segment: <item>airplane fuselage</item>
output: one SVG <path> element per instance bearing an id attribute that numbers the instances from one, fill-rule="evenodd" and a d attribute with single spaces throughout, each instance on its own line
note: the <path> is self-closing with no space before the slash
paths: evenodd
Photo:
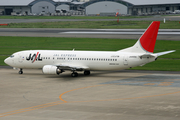
<path id="1" fill-rule="evenodd" d="M 119 70 L 133 67 L 141 65 L 155 60 L 155 58 L 154 57 L 150 58 L 143 58 L 137 57 L 140 55 L 136 53 L 135 53 L 117 52 L 96 51 L 70 51 L 50 50 L 30 50 L 28 51 L 21 51 L 14 54 L 12 55 L 14 56 L 12 60 L 10 58 L 11 63 L 10 65 L 14 67 L 21 68 L 43 68 L 43 66 L 48 65 L 66 65 L 72 66 L 70 65 L 82 66 L 89 70 Z"/>

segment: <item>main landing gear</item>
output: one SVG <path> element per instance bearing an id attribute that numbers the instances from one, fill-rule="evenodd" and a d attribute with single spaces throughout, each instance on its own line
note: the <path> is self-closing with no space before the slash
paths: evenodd
<path id="1" fill-rule="evenodd" d="M 23 74 L 23 72 L 22 67 L 19 72 L 19 74 Z"/>
<path id="2" fill-rule="evenodd" d="M 78 75 L 78 73 L 74 71 L 73 72 L 71 75 L 73 77 L 77 77 Z M 90 75 L 90 71 L 84 71 L 84 75 L 87 75 L 85 76 Z"/>
<path id="3" fill-rule="evenodd" d="M 84 71 L 84 75 L 87 75 L 85 76 L 90 75 L 90 71 Z"/>
<path id="4" fill-rule="evenodd" d="M 71 75 L 73 77 L 77 77 L 78 75 L 78 73 L 74 71 L 73 72 Z"/>

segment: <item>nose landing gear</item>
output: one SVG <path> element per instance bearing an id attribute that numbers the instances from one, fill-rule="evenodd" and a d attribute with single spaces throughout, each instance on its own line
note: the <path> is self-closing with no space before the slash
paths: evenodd
<path id="1" fill-rule="evenodd" d="M 19 72 L 19 74 L 23 74 L 23 72 L 22 67 Z"/>

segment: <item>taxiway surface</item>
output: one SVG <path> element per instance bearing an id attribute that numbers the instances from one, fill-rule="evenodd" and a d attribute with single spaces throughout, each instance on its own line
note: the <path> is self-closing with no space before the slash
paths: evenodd
<path id="1" fill-rule="evenodd" d="M 64 28 L 66 29 L 54 28 L 0 28 L 0 36 L 17 36 L 36 37 L 68 37 L 87 38 L 105 38 L 130 39 L 137 39 L 142 35 L 145 30 L 146 29 L 77 29 L 70 29 Z M 160 40 L 180 40 L 180 29 L 160 29 L 158 35 L 157 39 Z"/>
<path id="2" fill-rule="evenodd" d="M 99 71 L 93 72 L 89 77 L 79 73 L 79 77 L 74 78 L 70 77 L 70 72 L 66 72 L 59 76 L 55 75 L 43 75 L 41 70 L 24 70 L 24 74 L 22 75 L 17 74 L 18 71 L 1 67 L 0 72 L 0 119 L 3 120 L 11 119 L 16 120 L 24 119 L 29 120 L 50 120 L 60 120 L 58 119 L 69 120 L 71 119 L 76 120 L 120 120 L 141 120 L 139 119 L 148 120 L 179 120 L 180 118 L 180 78 L 179 72 L 160 72 L 128 71 L 119 71 L 103 72 Z"/>

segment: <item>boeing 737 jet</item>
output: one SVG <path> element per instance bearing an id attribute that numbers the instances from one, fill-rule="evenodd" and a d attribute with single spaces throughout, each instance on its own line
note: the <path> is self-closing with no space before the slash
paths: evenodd
<path id="1" fill-rule="evenodd" d="M 176 51 L 174 50 L 157 53 L 153 53 L 158 32 L 160 23 L 159 21 L 155 21 L 151 23 L 151 24 L 144 33 L 133 46 L 128 48 L 117 51 L 112 52 L 108 51 L 107 52 L 103 51 L 78 51 L 74 50 L 70 51 L 54 50 L 29 50 L 17 52 L 12 55 L 4 60 L 5 63 L 15 68 L 19 68 L 20 69 L 19 74 L 23 74 L 23 69 L 25 69 L 32 68 L 37 69 L 41 68 L 44 74 L 58 74 L 58 75 L 68 70 L 72 71 L 71 77 L 77 77 L 78 75 L 77 71 L 84 71 L 84 75 L 89 75 L 90 71 L 97 70 L 119 70 L 126 69 L 138 66 L 142 66 L 150 62 L 152 62 L 156 60 L 159 56 L 170 53 Z"/>

